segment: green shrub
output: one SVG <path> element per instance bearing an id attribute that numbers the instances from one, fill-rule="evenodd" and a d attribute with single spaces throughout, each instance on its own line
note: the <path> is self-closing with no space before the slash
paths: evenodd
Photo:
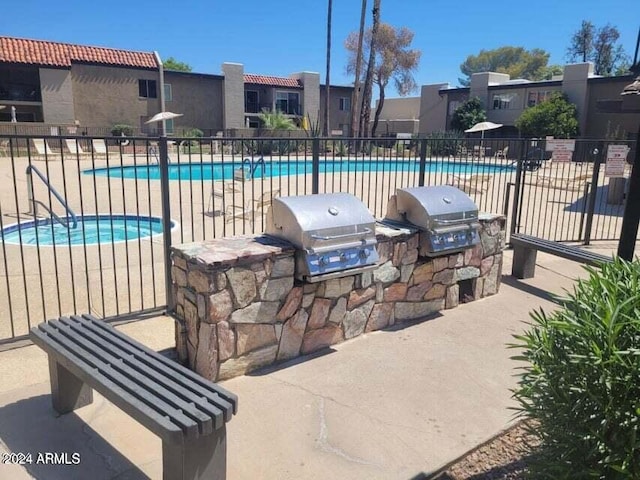
<path id="1" fill-rule="evenodd" d="M 433 132 L 426 137 L 427 143 L 427 156 L 453 156 L 457 154 L 460 144 L 463 139 L 463 135 L 460 131 L 451 131 Z"/>
<path id="2" fill-rule="evenodd" d="M 112 128 L 110 133 L 114 136 L 132 136 L 133 134 L 133 127 L 129 125 L 125 124 L 115 124 Z"/>
<path id="3" fill-rule="evenodd" d="M 588 268 L 589 278 L 578 281 L 573 291 L 561 299 L 561 308 L 549 314 L 541 310 L 531 314 L 533 321 L 527 332 L 516 338 L 523 354 L 514 358 L 527 362 L 515 393 L 520 415 L 533 419 L 531 429 L 542 439 L 542 444 L 530 466 L 534 478 L 557 479 L 640 479 L 640 263 L 619 260 L 603 266 L 601 270 Z"/>

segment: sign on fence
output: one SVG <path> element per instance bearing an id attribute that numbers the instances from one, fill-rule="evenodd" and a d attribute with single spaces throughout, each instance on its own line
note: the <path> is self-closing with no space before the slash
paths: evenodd
<path id="1" fill-rule="evenodd" d="M 627 145 L 608 145 L 607 152 L 605 170 L 605 177 L 624 177 L 624 173 L 626 162 L 626 158 L 630 149 Z"/>
<path id="2" fill-rule="evenodd" d="M 548 139 L 546 142 L 546 150 L 552 152 L 552 160 L 558 162 L 569 162 L 572 160 L 572 156 L 575 149 L 575 140 L 570 140 Z"/>

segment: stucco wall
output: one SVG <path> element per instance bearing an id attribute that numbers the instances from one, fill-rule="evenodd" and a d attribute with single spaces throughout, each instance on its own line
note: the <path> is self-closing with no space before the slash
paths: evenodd
<path id="1" fill-rule="evenodd" d="M 160 104 L 159 91 L 160 85 L 158 72 L 149 70 L 78 64 L 73 63 L 71 71 L 75 116 L 82 126 L 111 126 L 118 123 L 124 123 L 139 128 L 141 117 L 150 117 L 160 111 Z M 154 80 L 157 82 L 158 98 L 139 98 L 138 79 Z"/>
<path id="2" fill-rule="evenodd" d="M 54 69 L 40 68 L 39 73 L 42 99 L 43 119 L 45 123 L 73 124 L 75 119 L 74 112 L 74 95 L 72 84 L 71 71 L 66 69 Z"/>
<path id="3" fill-rule="evenodd" d="M 440 89 L 449 87 L 448 83 L 425 85 L 421 87 L 419 118 L 420 122 L 419 127 L 419 133 L 424 134 L 439 131 L 444 131 L 446 128 L 447 113 L 448 103 L 447 94 L 440 94 Z"/>
<path id="4" fill-rule="evenodd" d="M 224 129 L 245 128 L 244 111 L 244 68 L 242 64 L 232 63 L 224 63 L 222 67 L 224 75 L 224 97 L 223 95 L 224 125 Z"/>
<path id="5" fill-rule="evenodd" d="M 165 83 L 171 84 L 172 100 L 166 102 L 166 110 L 183 114 L 183 117 L 175 118 L 174 128 L 189 127 L 195 127 L 203 130 L 205 134 L 209 134 L 211 130 L 220 130 L 224 129 L 223 118 L 223 93 L 224 81 L 223 77 L 196 75 L 175 72 L 165 71 Z"/>
<path id="6" fill-rule="evenodd" d="M 632 76 L 606 80 L 594 79 L 589 82 L 588 99 L 587 107 L 588 111 L 586 129 L 582 135 L 593 138 L 606 138 L 608 133 L 610 138 L 616 133 L 627 138 L 634 138 L 640 122 L 640 113 L 628 114 L 607 113 L 603 111 L 606 101 L 619 102 L 624 103 L 625 108 L 630 108 L 640 109 L 640 96 L 628 95 L 623 98 L 620 94 L 624 87 L 634 81 Z"/>
<path id="7" fill-rule="evenodd" d="M 348 98 L 352 99 L 353 87 L 335 86 L 330 86 L 330 103 L 329 116 L 330 130 L 340 130 L 340 125 L 346 125 L 342 132 L 345 136 L 349 135 L 350 123 L 349 117 L 350 115 L 350 110 L 340 110 L 340 98 Z M 319 108 L 320 112 L 320 118 L 324 118 L 324 114 L 326 93 L 326 89 L 323 84 L 320 88 L 320 104 Z"/>

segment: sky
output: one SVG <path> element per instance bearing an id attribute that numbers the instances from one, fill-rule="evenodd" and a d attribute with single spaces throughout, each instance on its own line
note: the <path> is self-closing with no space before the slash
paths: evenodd
<path id="1" fill-rule="evenodd" d="M 0 17 L 0 35 L 144 51 L 158 51 L 163 59 L 173 57 L 192 66 L 194 72 L 220 74 L 222 62 L 243 63 L 245 73 L 284 76 L 303 71 L 319 72 L 324 83 L 326 66 L 326 36 L 327 2 L 310 0 L 287 1 L 279 0 L 194 1 L 138 0 L 78 1 L 4 0 Z M 406 26 L 415 33 L 413 47 L 422 51 L 420 65 L 414 75 L 417 84 L 446 83 L 456 86 L 461 75 L 459 67 L 468 55 L 508 45 L 543 49 L 551 54 L 549 64 L 564 64 L 570 39 L 583 20 L 589 20 L 599 27 L 608 23 L 618 28 L 621 34 L 620 43 L 629 56 L 633 56 L 640 20 L 638 0 L 543 0 L 524 2 L 509 0 L 437 2 L 426 0 L 381 0 L 381 20 L 397 27 Z M 331 85 L 349 85 L 354 81 L 345 71 L 347 55 L 343 45 L 348 33 L 359 28 L 362 0 L 333 0 Z M 373 0 L 368 0 L 367 24 L 371 23 L 371 7 Z M 395 92 L 389 91 L 387 97 L 398 96 Z"/>

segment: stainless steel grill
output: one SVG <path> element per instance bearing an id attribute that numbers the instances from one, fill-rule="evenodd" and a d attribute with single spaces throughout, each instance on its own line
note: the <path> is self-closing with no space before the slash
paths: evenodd
<path id="1" fill-rule="evenodd" d="M 288 241 L 296 247 L 296 278 L 310 282 L 359 273 L 374 268 L 379 257 L 375 247 L 377 243 L 375 235 L 375 220 L 364 204 L 353 195 L 344 193 L 335 193 L 275 198 L 267 214 L 266 233 Z"/>
<path id="2" fill-rule="evenodd" d="M 471 247 L 479 242 L 478 208 L 470 197 L 457 188 L 449 186 L 432 186 L 428 187 L 402 188 L 397 190 L 395 198 L 390 201 L 388 212 L 385 220 L 394 223 L 409 224 L 425 233 L 426 247 L 423 251 L 426 255 L 435 256 L 455 252 Z"/>

